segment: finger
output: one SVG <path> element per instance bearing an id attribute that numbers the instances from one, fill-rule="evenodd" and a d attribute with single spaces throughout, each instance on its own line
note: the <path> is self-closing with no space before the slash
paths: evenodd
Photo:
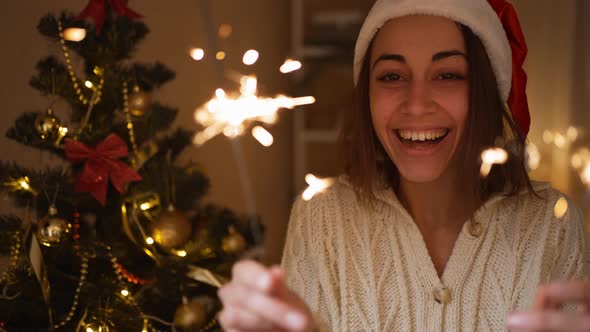
<path id="1" fill-rule="evenodd" d="M 584 332 L 590 331 L 590 316 L 573 313 L 551 312 L 519 312 L 510 315 L 507 320 L 507 328 L 511 331 L 546 331 L 551 332 L 555 331 Z"/>
<path id="2" fill-rule="evenodd" d="M 237 329 L 241 331 L 246 330 L 255 330 L 259 331 L 266 330 L 270 330 L 274 327 L 272 323 L 248 311 L 249 310 L 233 306 L 226 306 L 219 314 L 219 321 L 225 329 Z"/>
<path id="3" fill-rule="evenodd" d="M 241 284 L 264 291 L 269 291 L 272 285 L 272 279 L 269 272 L 269 269 L 257 262 L 250 260 L 244 260 L 246 261 L 241 261 L 235 264 L 232 269 L 232 281 Z"/>
<path id="4" fill-rule="evenodd" d="M 558 307 L 564 304 L 573 303 L 583 304 L 589 307 L 590 303 L 590 283 L 588 282 L 576 280 L 570 281 L 562 281 L 549 284 L 540 287 L 540 288 L 534 303 L 534 309 L 539 310 L 548 309 L 554 307 Z"/>
<path id="5" fill-rule="evenodd" d="M 285 276 L 284 272 L 281 267 L 277 266 L 272 266 L 269 271 L 271 278 L 270 293 L 280 298 L 286 299 L 290 299 L 292 298 L 290 289 L 287 288 L 285 282 Z"/>
<path id="6" fill-rule="evenodd" d="M 294 332 L 305 331 L 311 323 L 308 317 L 298 308 L 277 298 L 258 291 L 254 291 L 241 285 L 230 283 L 222 288 L 219 293 L 221 299 L 225 306 L 231 306 L 244 308 L 253 314 L 258 316 L 283 329 Z"/>

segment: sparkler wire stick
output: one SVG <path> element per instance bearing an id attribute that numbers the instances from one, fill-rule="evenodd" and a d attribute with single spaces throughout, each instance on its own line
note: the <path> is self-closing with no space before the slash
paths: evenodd
<path id="1" fill-rule="evenodd" d="M 238 172 L 244 201 L 249 219 L 250 227 L 253 236 L 256 243 L 261 243 L 263 236 L 258 222 L 256 204 L 247 166 L 245 160 L 241 143 L 238 137 L 234 137 L 231 141 L 232 150 L 238 167 Z M 216 34 L 213 28 L 213 22 L 211 19 L 210 0 L 199 0 L 203 27 L 207 37 L 208 45 L 211 50 L 218 50 L 217 45 L 217 39 Z M 217 75 L 217 79 L 219 83 L 223 82 L 225 75 L 225 69 L 222 61 L 214 61 Z"/>

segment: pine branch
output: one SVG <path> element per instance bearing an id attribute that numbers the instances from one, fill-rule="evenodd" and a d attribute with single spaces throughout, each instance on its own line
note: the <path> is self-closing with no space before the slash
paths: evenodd
<path id="1" fill-rule="evenodd" d="M 24 145 L 33 147 L 50 152 L 65 160 L 65 155 L 63 150 L 54 145 L 55 138 L 42 139 L 35 128 L 35 119 L 42 113 L 34 112 L 27 112 L 18 117 L 13 127 L 9 128 L 6 133 L 6 137 Z"/>
<path id="2" fill-rule="evenodd" d="M 159 87 L 175 78 L 175 73 L 163 64 L 159 62 L 155 62 L 154 64 L 150 64 L 134 63 L 131 67 L 121 68 L 121 75 L 134 78 L 134 81 L 142 90 L 150 92 L 154 89 Z"/>
<path id="3" fill-rule="evenodd" d="M 171 151 L 172 155 L 172 160 L 176 159 L 181 152 L 192 145 L 192 138 L 195 134 L 193 132 L 186 129 L 181 128 L 177 128 L 174 132 L 158 140 L 158 144 L 161 150 Z"/>
<path id="4" fill-rule="evenodd" d="M 73 95 L 74 91 L 71 84 L 66 67 L 54 56 L 48 56 L 39 61 L 36 66 L 37 74 L 30 79 L 30 86 L 40 91 L 44 95 L 57 95 L 65 98 Z"/>

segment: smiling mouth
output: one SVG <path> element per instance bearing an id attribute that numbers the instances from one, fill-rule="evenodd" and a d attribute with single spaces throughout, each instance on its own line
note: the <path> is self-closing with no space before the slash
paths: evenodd
<path id="1" fill-rule="evenodd" d="M 447 127 L 443 129 L 425 130 L 412 130 L 396 129 L 394 130 L 398 138 L 402 143 L 415 146 L 422 145 L 430 145 L 438 143 L 442 141 L 448 135 L 450 131 Z"/>

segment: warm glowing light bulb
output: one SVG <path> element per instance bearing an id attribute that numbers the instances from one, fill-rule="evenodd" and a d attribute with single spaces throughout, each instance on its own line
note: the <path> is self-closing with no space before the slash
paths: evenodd
<path id="1" fill-rule="evenodd" d="M 222 51 L 220 51 L 216 53 L 216 59 L 219 60 L 224 60 L 226 56 L 226 53 Z"/>
<path id="2" fill-rule="evenodd" d="M 575 141 L 578 137 L 579 133 L 576 127 L 570 126 L 567 130 L 566 135 L 567 139 L 571 142 Z"/>
<path id="3" fill-rule="evenodd" d="M 568 204 L 567 200 L 563 197 L 562 197 L 560 198 L 559 198 L 554 207 L 554 216 L 559 219 L 563 217 L 567 212 L 568 208 Z"/>
<path id="4" fill-rule="evenodd" d="M 258 60 L 259 56 L 259 52 L 255 50 L 248 50 L 243 56 L 243 63 L 247 65 L 253 65 Z"/>
<path id="5" fill-rule="evenodd" d="M 183 250 L 179 250 L 181 251 L 177 251 L 176 254 L 180 257 L 185 257 L 187 256 L 187 252 Z"/>
<path id="6" fill-rule="evenodd" d="M 194 60 L 199 61 L 203 59 L 204 57 L 204 50 L 200 48 L 194 48 L 190 50 L 190 55 Z"/>
<path id="7" fill-rule="evenodd" d="M 84 84 L 85 84 L 86 87 L 90 89 L 93 88 L 93 83 L 87 80 L 86 80 Z"/>
<path id="8" fill-rule="evenodd" d="M 151 208 L 151 204 L 147 202 L 146 203 L 142 203 L 140 206 L 140 209 L 144 211 L 149 210 Z"/>
<path id="9" fill-rule="evenodd" d="M 63 31 L 63 38 L 66 40 L 76 42 L 82 41 L 86 36 L 86 30 L 82 28 L 78 28 L 73 27 L 69 28 L 68 28 Z"/>
<path id="10" fill-rule="evenodd" d="M 230 37 L 232 33 L 233 29 L 231 25 L 229 24 L 222 24 L 219 26 L 218 33 L 219 37 L 222 39 L 226 39 Z"/>
<path id="11" fill-rule="evenodd" d="M 543 136 L 543 140 L 546 144 L 550 144 L 553 143 L 554 135 L 551 131 L 547 130 L 546 129 L 543 133 L 542 138 Z"/>
<path id="12" fill-rule="evenodd" d="M 266 147 L 268 147 L 272 145 L 274 140 L 273 136 L 264 128 L 260 126 L 257 126 L 252 129 L 252 134 L 255 139 L 262 145 Z"/>
<path id="13" fill-rule="evenodd" d="M 280 68 L 280 72 L 285 74 L 291 72 L 298 70 L 302 67 L 302 65 L 300 61 L 293 60 L 291 59 L 287 59 Z"/>
<path id="14" fill-rule="evenodd" d="M 154 243 L 154 239 L 151 237 L 147 237 L 146 239 L 146 243 L 150 245 Z"/>
<path id="15" fill-rule="evenodd" d="M 30 188 L 30 187 L 29 183 L 25 180 L 21 180 L 20 183 L 21 187 L 25 190 L 29 190 Z"/>
<path id="16" fill-rule="evenodd" d="M 129 295 L 129 291 L 125 289 L 123 289 L 122 291 L 121 289 L 121 294 L 126 297 L 127 296 Z"/>
<path id="17" fill-rule="evenodd" d="M 554 136 L 554 142 L 555 146 L 559 148 L 563 148 L 566 146 L 567 142 L 566 137 L 559 133 L 556 133 Z"/>
<path id="18" fill-rule="evenodd" d="M 528 171 L 532 171 L 536 169 L 537 169 L 540 164 L 541 159 L 541 155 L 537 147 L 534 143 L 530 142 L 526 145 L 526 164 Z"/>
<path id="19" fill-rule="evenodd" d="M 580 169 L 583 165 L 583 161 L 581 156 L 577 153 L 576 153 L 572 156 L 571 161 L 571 165 L 576 169 Z"/>
<path id="20" fill-rule="evenodd" d="M 588 162 L 583 170 L 580 175 L 583 183 L 590 188 L 590 162 Z"/>

